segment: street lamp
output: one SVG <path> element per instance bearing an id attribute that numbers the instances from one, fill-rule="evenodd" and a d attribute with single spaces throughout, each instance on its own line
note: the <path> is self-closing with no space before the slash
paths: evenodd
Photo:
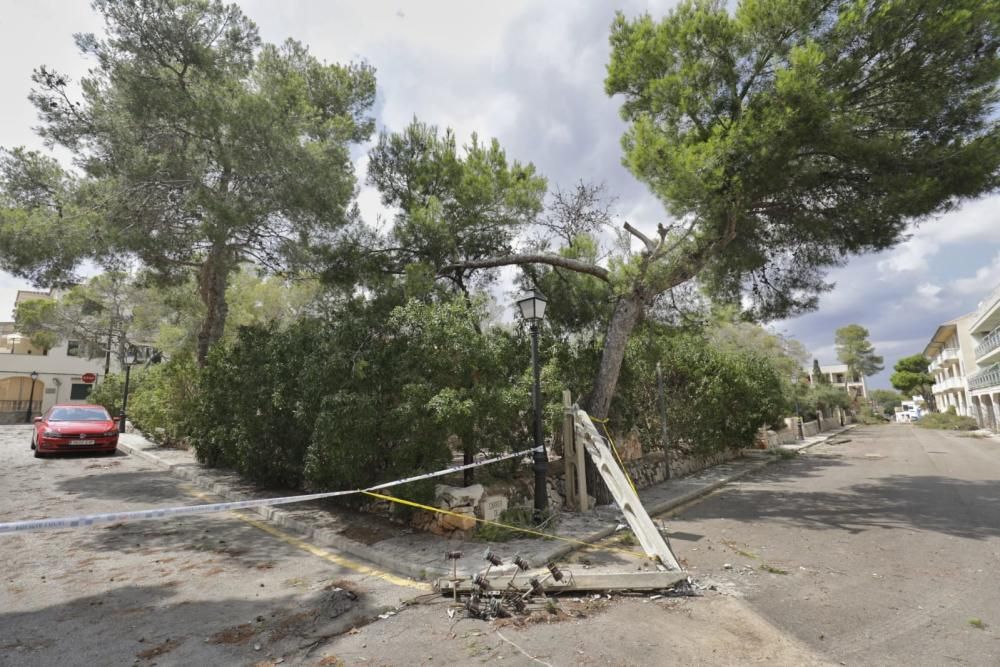
<path id="1" fill-rule="evenodd" d="M 29 396 L 29 400 L 26 412 L 26 423 L 32 423 L 32 413 L 34 390 L 35 384 L 40 374 L 36 371 L 30 372 L 31 383 Z"/>
<path id="2" fill-rule="evenodd" d="M 118 429 L 119 433 L 126 433 L 126 413 L 130 379 L 130 370 L 132 365 L 136 363 L 137 359 L 137 350 L 133 347 L 129 345 L 123 359 L 125 367 L 125 379 L 121 411 L 119 417 L 119 422 Z"/>
<path id="3" fill-rule="evenodd" d="M 540 370 L 538 356 L 538 346 L 539 326 L 542 321 L 547 301 L 542 294 L 536 290 L 531 290 L 516 302 L 523 318 L 528 322 L 530 331 L 533 374 L 533 389 L 532 393 L 534 444 L 535 450 L 533 454 L 535 479 L 534 502 L 534 518 L 537 524 L 543 520 L 548 507 L 546 478 L 548 466 L 548 458 L 545 450 L 542 429 L 540 385 Z"/>

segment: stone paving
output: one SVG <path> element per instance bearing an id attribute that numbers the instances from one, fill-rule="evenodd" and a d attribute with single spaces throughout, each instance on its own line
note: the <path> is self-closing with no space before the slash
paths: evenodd
<path id="1" fill-rule="evenodd" d="M 468 575 L 484 566 L 480 555 L 489 546 L 495 546 L 508 560 L 517 553 L 535 566 L 557 559 L 584 547 L 581 543 L 592 543 L 608 537 L 625 526 L 622 516 L 615 506 L 600 507 L 585 514 L 565 512 L 558 515 L 553 530 L 563 540 L 528 537 L 491 545 L 481 540 L 449 539 L 394 523 L 383 517 L 357 512 L 322 501 L 257 509 L 258 513 L 280 526 L 290 529 L 321 546 L 326 546 L 411 578 L 427 580 L 451 574 L 451 564 L 444 558 L 447 551 L 462 551 L 466 556 L 459 561 L 459 575 Z M 137 433 L 127 433 L 120 436 L 119 449 L 154 462 L 203 489 L 228 500 L 295 495 L 260 490 L 231 471 L 208 468 L 196 461 L 193 452 L 157 446 Z M 666 481 L 639 491 L 640 498 L 651 516 L 665 513 L 769 464 L 778 457 L 763 451 L 680 478 Z M 784 445 L 783 449 L 797 451 L 825 441 L 853 427 L 849 426 L 808 438 L 798 444 Z"/>

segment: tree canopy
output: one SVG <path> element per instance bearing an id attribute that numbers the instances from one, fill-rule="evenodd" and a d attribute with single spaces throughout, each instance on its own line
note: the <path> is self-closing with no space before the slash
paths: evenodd
<path id="1" fill-rule="evenodd" d="M 662 200 L 679 222 L 675 232 L 679 252 L 667 257 L 672 263 L 705 264 L 702 280 L 715 294 L 735 298 L 741 291 L 752 299 L 752 312 L 765 317 L 791 314 L 815 307 L 817 293 L 827 288 L 821 269 L 841 263 L 848 254 L 881 250 L 898 242 L 908 223 L 952 207 L 959 200 L 995 189 L 1000 161 L 1000 136 L 994 116 L 1000 72 L 1000 4 L 978 0 L 928 0 L 920 2 L 886 2 L 874 0 L 758 0 L 741 2 L 731 14 L 722 0 L 687 0 L 658 21 L 646 14 L 632 20 L 619 13 L 612 27 L 606 92 L 623 97 L 622 116 L 630 124 L 623 140 L 624 164 Z"/>
<path id="2" fill-rule="evenodd" d="M 370 66 L 324 64 L 293 39 L 278 45 L 262 43 L 256 26 L 236 5 L 192 0 L 98 0 L 93 4 L 105 21 L 107 38 L 78 34 L 76 41 L 82 53 L 94 60 L 94 66 L 80 83 L 81 99 L 75 100 L 67 78 L 43 66 L 36 70 L 31 98 L 41 117 L 40 135 L 49 143 L 69 149 L 81 174 L 74 191 L 91 213 L 89 235 L 74 247 L 42 247 L 41 257 L 8 259 L 5 267 L 35 278 L 54 279 L 87 256 L 103 257 L 109 249 L 130 254 L 161 275 L 172 277 L 193 273 L 206 312 L 198 338 L 198 358 L 203 361 L 210 345 L 221 337 L 227 314 L 225 290 L 229 275 L 248 259 L 275 270 L 297 265 L 308 246 L 333 242 L 336 231 L 351 219 L 355 181 L 348 146 L 368 139 L 374 124 L 367 114 L 375 95 L 375 77 Z M 6 179 L 7 202 L 0 242 L 3 248 L 15 247 L 24 225 L 51 231 L 65 212 L 44 184 L 74 181 L 51 163 L 29 153 L 15 151 L 7 154 L 16 164 L 4 170 L 34 176 L 16 182 Z"/>
<path id="3" fill-rule="evenodd" d="M 863 326 L 856 324 L 851 324 L 837 329 L 835 333 L 835 343 L 838 359 L 849 368 L 845 381 L 854 380 L 859 376 L 871 376 L 883 370 L 883 357 L 876 355 L 874 348 L 869 339 L 869 331 Z"/>
<path id="4" fill-rule="evenodd" d="M 929 405 L 933 404 L 933 397 L 932 386 L 934 382 L 934 376 L 928 372 L 929 360 L 922 354 L 915 354 L 899 359 L 894 366 L 894 372 L 890 377 L 890 382 L 893 387 L 909 397 L 920 395 Z"/>

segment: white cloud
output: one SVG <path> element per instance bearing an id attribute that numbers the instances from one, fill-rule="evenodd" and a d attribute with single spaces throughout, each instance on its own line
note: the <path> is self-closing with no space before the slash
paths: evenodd
<path id="1" fill-rule="evenodd" d="M 998 252 L 989 264 L 978 269 L 973 276 L 954 280 L 949 286 L 949 290 L 961 295 L 984 296 L 1000 283 L 1000 252 Z"/>
<path id="2" fill-rule="evenodd" d="M 924 272 L 931 268 L 928 261 L 946 246 L 969 241 L 1000 242 L 1000 195 L 995 195 L 965 203 L 960 207 L 937 218 L 924 222 L 913 233 L 911 238 L 890 251 L 877 264 L 882 279 L 892 279 L 903 273 Z"/>

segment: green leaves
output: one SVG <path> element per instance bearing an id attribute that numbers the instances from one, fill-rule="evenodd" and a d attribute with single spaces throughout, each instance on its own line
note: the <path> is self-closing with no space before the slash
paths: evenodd
<path id="1" fill-rule="evenodd" d="M 857 324 L 851 324 L 837 329 L 835 333 L 835 343 L 838 359 L 843 363 L 847 365 L 851 374 L 870 376 L 883 370 L 883 358 L 875 354 L 874 348 L 868 339 L 869 333 L 867 329 Z"/>
<path id="2" fill-rule="evenodd" d="M 414 120 L 406 129 L 396 134 L 383 133 L 370 155 L 368 181 L 379 189 L 384 204 L 399 210 L 388 244 L 398 247 L 397 256 L 402 263 L 423 262 L 439 268 L 456 261 L 499 256 L 510 252 L 515 238 L 541 210 L 546 187 L 545 179 L 537 175 L 533 166 L 509 161 L 497 141 L 481 142 L 475 134 L 460 151 L 451 129 L 440 134 L 436 128 Z M 453 279 L 461 286 L 472 271 L 456 269 Z"/>
<path id="3" fill-rule="evenodd" d="M 894 372 L 890 377 L 890 384 L 906 396 L 920 395 L 930 402 L 932 398 L 932 386 L 934 382 L 934 376 L 928 372 L 929 360 L 922 354 L 917 354 L 901 358 L 894 365 Z"/>
<path id="4" fill-rule="evenodd" d="M 953 206 L 957 199 L 977 196 L 996 187 L 1000 162 L 1000 135 L 993 120 L 1000 74 L 1000 3 L 975 0 L 932 0 L 916 3 L 869 0 L 745 0 L 730 14 L 722 2 L 688 0 L 657 22 L 647 15 L 631 20 L 619 15 L 612 26 L 606 91 L 623 97 L 622 116 L 630 123 L 623 140 L 625 165 L 658 195 L 673 215 L 693 221 L 694 254 L 711 256 L 701 280 L 716 294 L 749 293 L 755 316 L 776 317 L 816 306 L 815 294 L 826 288 L 821 269 L 841 263 L 847 254 L 880 250 L 899 242 L 906 225 Z"/>
<path id="5" fill-rule="evenodd" d="M 0 248 L 11 248 L 0 264 L 40 282 L 63 281 L 82 258 L 133 256 L 154 272 L 175 281 L 185 273 L 195 275 L 205 307 L 198 351 L 199 361 L 224 330 L 226 281 L 241 262 L 252 261 L 271 271 L 300 269 L 318 249 L 338 244 L 340 230 L 353 220 L 354 177 L 349 145 L 367 140 L 375 125 L 368 114 L 375 97 L 374 71 L 366 64 L 323 64 L 293 39 L 279 45 L 262 44 L 255 25 L 234 5 L 198 0 L 99 0 L 94 6 L 106 21 L 106 36 L 82 35 L 76 44 L 95 63 L 81 83 L 82 99 L 71 99 L 67 79 L 45 67 L 36 70 L 31 98 L 41 115 L 43 138 L 72 152 L 83 177 L 78 183 L 60 174 L 55 166 L 28 154 L 13 154 L 27 178 L 6 178 L 0 230 Z M 63 204 L 63 189 L 80 199 L 90 215 L 81 226 Z M 31 236 L 39 249 L 31 254 L 21 250 Z"/>

